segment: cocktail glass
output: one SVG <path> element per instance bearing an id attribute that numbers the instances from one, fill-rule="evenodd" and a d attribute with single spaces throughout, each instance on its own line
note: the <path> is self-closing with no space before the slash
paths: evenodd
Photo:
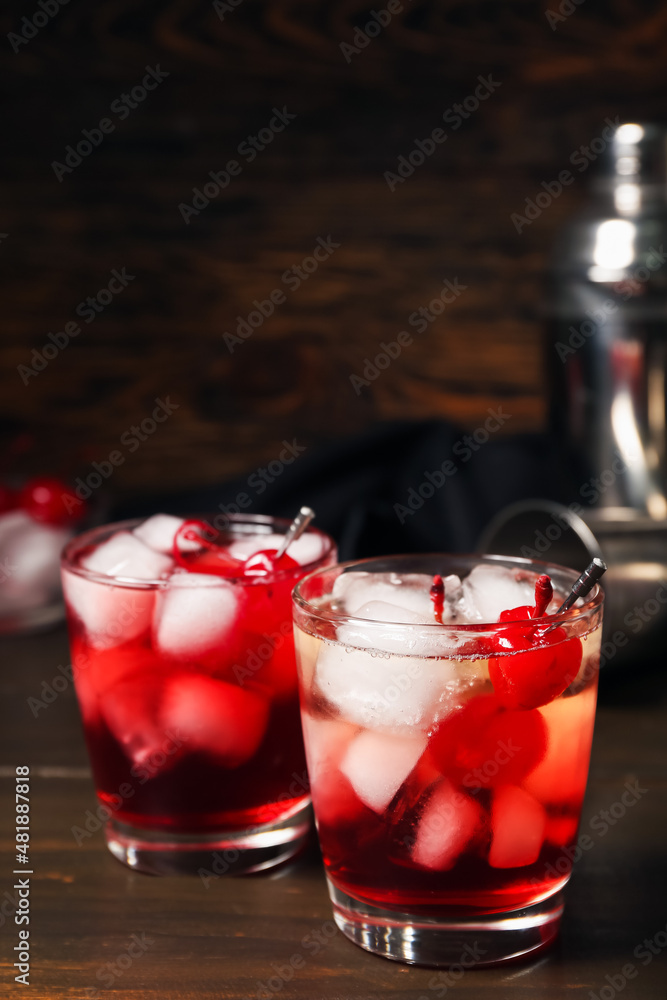
<path id="1" fill-rule="evenodd" d="M 562 891 L 569 878 L 586 784 L 595 713 L 603 598 L 600 586 L 565 614 L 553 614 L 579 575 L 570 569 L 516 558 L 439 555 L 376 558 L 322 569 L 301 580 L 293 595 L 304 735 L 315 815 L 335 919 L 345 936 L 369 951 L 408 963 L 469 966 L 494 963 L 533 952 L 555 939 L 563 907 Z M 541 574 L 549 574 L 555 593 L 545 608 L 536 606 L 535 583 Z"/>
<path id="2" fill-rule="evenodd" d="M 290 522 L 262 516 L 214 516 L 205 522 L 158 515 L 145 521 L 127 521 L 89 531 L 70 542 L 63 555 L 62 574 L 70 633 L 74 678 L 99 802 L 98 819 L 106 819 L 106 841 L 112 853 L 130 867 L 157 874 L 199 871 L 211 875 L 257 871 L 285 860 L 300 850 L 309 829 L 309 790 L 299 722 L 290 594 L 296 582 L 309 570 L 335 562 L 336 549 L 330 537 L 311 527 L 292 544 L 278 564 L 272 560 Z"/>

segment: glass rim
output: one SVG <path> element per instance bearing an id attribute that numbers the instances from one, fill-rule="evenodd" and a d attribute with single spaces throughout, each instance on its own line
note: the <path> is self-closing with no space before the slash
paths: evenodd
<path id="1" fill-rule="evenodd" d="M 90 570 L 74 563 L 73 558 L 83 547 L 94 542 L 100 533 L 112 529 L 116 531 L 129 530 L 148 520 L 152 515 L 102 524 L 76 535 L 68 541 L 61 553 L 60 562 L 62 568 L 87 580 L 104 584 L 136 589 L 163 589 L 169 586 L 174 586 L 173 577 L 158 579 L 142 579 L 126 576 L 113 576 Z M 334 539 L 321 529 L 311 523 L 303 534 L 318 534 L 326 543 L 325 548 L 317 558 L 305 564 L 290 568 L 278 570 L 268 575 L 223 577 L 216 574 L 202 574 L 210 577 L 211 582 L 201 586 L 223 586 L 230 584 L 248 586 L 288 579 L 300 571 L 309 575 L 321 568 L 320 563 L 329 556 L 336 546 Z M 281 527 L 286 531 L 292 523 L 292 519 L 262 514 L 222 514 L 218 512 L 214 514 L 169 515 L 189 520 L 198 519 L 214 527 L 214 518 L 224 517 L 228 524 L 258 524 Z M 223 534 L 225 529 L 214 529 Z"/>
<path id="2" fill-rule="evenodd" d="M 411 560 L 441 558 L 466 560 L 476 563 L 511 563 L 520 568 L 533 569 L 538 566 L 544 573 L 550 569 L 571 574 L 573 584 L 580 574 L 577 570 L 559 564 L 543 562 L 525 557 L 474 553 L 406 553 L 352 560 L 326 567 L 318 567 L 298 581 L 292 592 L 293 603 L 304 613 L 321 621 L 343 624 L 362 624 L 366 626 L 392 628 L 398 627 L 415 630 L 424 629 L 445 632 L 491 632 L 517 624 L 526 627 L 571 623 L 600 608 L 604 600 L 604 590 L 597 582 L 581 606 L 575 605 L 563 613 L 546 615 L 529 619 L 511 619 L 506 621 L 462 623 L 450 622 L 388 622 L 330 610 L 324 610 L 303 597 L 301 592 L 316 576 L 337 570 L 345 571 L 354 567 L 362 568 L 374 562 L 401 562 Z M 384 570 L 386 572 L 399 572 L 397 568 Z"/>

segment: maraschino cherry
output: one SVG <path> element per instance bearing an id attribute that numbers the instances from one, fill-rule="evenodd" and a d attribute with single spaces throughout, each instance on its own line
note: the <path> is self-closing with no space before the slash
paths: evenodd
<path id="1" fill-rule="evenodd" d="M 206 523 L 195 519 L 187 520 L 180 526 L 175 535 L 172 548 L 173 556 L 178 565 L 190 571 L 213 574 L 229 578 L 264 576 L 280 571 L 289 570 L 300 565 L 286 551 L 287 545 L 300 534 L 314 514 L 310 510 L 308 518 L 297 516 L 280 549 L 266 549 L 253 553 L 244 561 L 234 558 L 214 540 L 216 532 Z M 184 542 L 197 542 L 197 548 L 193 552 L 191 546 L 183 547 Z M 291 531 L 296 523 L 298 528 Z"/>
<path id="2" fill-rule="evenodd" d="M 566 630 L 560 626 L 539 627 L 517 624 L 498 631 L 493 638 L 496 650 L 511 654 L 489 658 L 489 675 L 498 699 L 505 708 L 527 710 L 546 705 L 564 692 L 577 675 L 582 661 L 582 644 L 578 637 L 568 638 Z M 503 611 L 498 621 L 516 622 L 537 619 L 543 616 L 554 594 L 550 578 L 545 575 L 539 577 L 535 586 L 535 603 L 533 607 L 524 606 Z"/>
<path id="3" fill-rule="evenodd" d="M 172 549 L 174 560 L 179 566 L 192 572 L 206 573 L 231 578 L 243 575 L 242 563 L 231 557 L 227 551 L 213 541 L 212 536 L 216 534 L 207 523 L 196 519 L 185 520 L 175 533 Z M 197 542 L 197 548 L 194 552 L 190 546 L 183 548 L 183 542 Z"/>
<path id="4" fill-rule="evenodd" d="M 57 478 L 47 477 L 40 477 L 29 480 L 20 491 L 15 504 L 22 509 L 34 519 L 40 522 L 55 526 L 59 526 L 79 519 L 85 512 L 85 504 L 77 499 L 75 504 L 76 510 L 72 509 L 73 494 L 67 484 Z M 66 502 L 69 498 L 70 504 Z"/>
<path id="5" fill-rule="evenodd" d="M 251 555 L 244 564 L 244 574 L 248 576 L 263 576 L 277 571 L 292 569 L 300 564 L 287 554 L 288 547 L 299 538 L 315 515 L 313 509 L 303 506 L 290 524 L 279 549 L 271 549 L 261 550 Z"/>

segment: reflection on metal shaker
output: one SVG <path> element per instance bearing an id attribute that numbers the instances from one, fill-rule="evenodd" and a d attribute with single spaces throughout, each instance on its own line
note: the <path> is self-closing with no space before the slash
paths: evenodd
<path id="1" fill-rule="evenodd" d="M 665 378 L 667 333 L 667 130 L 657 125 L 624 124 L 618 127 L 592 185 L 593 196 L 587 209 L 568 224 L 556 244 L 552 265 L 551 336 L 547 354 L 551 379 L 554 423 L 583 481 L 591 479 L 588 499 L 594 507 L 628 507 L 659 520 L 667 517 L 667 495 Z"/>

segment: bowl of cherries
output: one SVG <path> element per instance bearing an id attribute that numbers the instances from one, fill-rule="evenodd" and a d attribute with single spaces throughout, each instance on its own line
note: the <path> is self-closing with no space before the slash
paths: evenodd
<path id="1" fill-rule="evenodd" d="M 36 477 L 27 480 L 19 489 L 0 483 L 0 633 L 17 633 L 47 626 L 63 619 L 64 613 L 60 581 L 60 554 L 65 544 L 79 529 L 88 512 L 86 506 L 63 480 L 51 477 Z"/>

